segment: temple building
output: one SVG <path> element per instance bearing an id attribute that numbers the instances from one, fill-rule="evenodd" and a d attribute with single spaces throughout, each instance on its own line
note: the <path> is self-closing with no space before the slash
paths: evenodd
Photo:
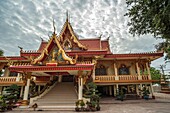
<path id="1" fill-rule="evenodd" d="M 57 104 L 67 103 L 72 103 L 74 104 L 76 100 L 82 100 L 84 97 L 84 89 L 87 81 L 91 79 L 98 87 L 98 89 L 102 96 L 111 96 L 115 97 L 118 89 L 123 89 L 124 93 L 128 95 L 132 94 L 141 95 L 140 90 L 143 86 L 148 86 L 150 93 L 150 97 L 154 96 L 153 93 L 152 83 L 155 81 L 151 77 L 150 70 L 150 66 L 151 62 L 163 56 L 163 52 L 128 53 L 129 54 L 115 54 L 111 53 L 109 46 L 109 40 L 101 40 L 100 37 L 92 39 L 79 39 L 75 33 L 68 19 L 67 18 L 59 35 L 55 33 L 55 27 L 52 35 L 48 41 L 42 40 L 40 45 L 37 50 L 32 50 L 26 51 L 20 46 L 20 56 L 0 56 L 0 70 L 4 69 L 4 76 L 0 77 L 0 93 L 2 94 L 4 89 L 9 86 L 13 84 L 17 84 L 20 88 L 20 94 L 19 96 L 23 101 L 22 105 L 25 106 L 29 104 L 37 103 L 40 107 L 40 105 L 44 106 L 48 103 L 53 103 L 58 102 Z"/>

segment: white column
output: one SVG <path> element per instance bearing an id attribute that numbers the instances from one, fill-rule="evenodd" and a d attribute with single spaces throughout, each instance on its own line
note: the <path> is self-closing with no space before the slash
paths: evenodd
<path id="1" fill-rule="evenodd" d="M 116 63 L 114 63 L 114 67 L 115 75 L 115 80 L 119 80 L 117 68 Z"/>
<path id="2" fill-rule="evenodd" d="M 142 80 L 142 78 L 140 74 L 140 70 L 138 62 L 136 62 L 137 73 L 138 75 L 138 80 Z"/>
<path id="3" fill-rule="evenodd" d="M 109 95 L 112 96 L 112 86 L 109 86 Z"/>
<path id="4" fill-rule="evenodd" d="M 20 95 L 20 97 L 22 97 L 23 91 L 23 86 L 21 86 Z"/>
<path id="5" fill-rule="evenodd" d="M 114 96 L 116 96 L 117 91 L 116 86 L 117 85 L 112 86 L 114 87 Z"/>
<path id="6" fill-rule="evenodd" d="M 95 79 L 95 71 L 97 62 L 95 58 L 94 60 L 93 58 L 92 63 L 94 63 L 94 67 L 92 73 L 92 77 L 94 81 Z"/>
<path id="7" fill-rule="evenodd" d="M 151 92 L 149 92 L 153 95 L 151 96 L 155 95 L 153 94 L 154 92 L 153 87 L 151 82 L 150 84 L 150 88 Z"/>
<path id="8" fill-rule="evenodd" d="M 20 73 L 17 74 L 16 82 L 19 82 L 20 80 Z"/>
<path id="9" fill-rule="evenodd" d="M 149 77 L 148 75 L 150 81 L 151 79 L 150 69 L 148 63 L 149 62 L 146 62 L 146 66 L 147 70 Z"/>
<path id="10" fill-rule="evenodd" d="M 138 96 L 139 94 L 138 83 L 137 85 L 136 83 L 136 92 Z"/>
<path id="11" fill-rule="evenodd" d="M 58 75 L 58 82 L 62 82 L 62 75 Z"/>
<path id="12" fill-rule="evenodd" d="M 83 78 L 81 77 L 82 78 L 78 78 L 78 82 L 79 88 L 78 100 L 82 100 L 83 96 Z"/>
<path id="13" fill-rule="evenodd" d="M 27 86 L 26 84 L 24 92 L 24 96 L 23 100 L 28 100 L 28 96 L 30 83 L 30 79 L 27 79 Z"/>

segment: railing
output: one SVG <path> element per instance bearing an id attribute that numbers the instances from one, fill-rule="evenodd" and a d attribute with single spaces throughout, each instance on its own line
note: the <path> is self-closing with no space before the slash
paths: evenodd
<path id="1" fill-rule="evenodd" d="M 2 83 L 7 82 L 16 82 L 17 78 L 18 77 L 0 77 L 0 81 L 1 83 L 4 82 Z"/>
<path id="2" fill-rule="evenodd" d="M 115 81 L 115 76 L 113 75 L 106 75 L 102 76 L 96 76 L 95 78 L 95 82 L 111 82 Z"/>
<path id="3" fill-rule="evenodd" d="M 118 78 L 119 76 L 119 80 L 138 80 L 138 76 L 134 75 L 119 75 Z"/>
<path id="4" fill-rule="evenodd" d="M 117 77 L 114 75 L 96 75 L 95 78 L 94 82 L 102 83 L 106 83 L 118 81 L 130 81 L 145 80 L 149 80 L 149 75 L 141 75 L 141 79 L 137 78 L 140 76 L 134 75 L 118 75 L 116 80 L 115 78 Z"/>
<path id="5" fill-rule="evenodd" d="M 149 75 L 140 75 L 142 76 L 142 80 L 149 80 Z"/>

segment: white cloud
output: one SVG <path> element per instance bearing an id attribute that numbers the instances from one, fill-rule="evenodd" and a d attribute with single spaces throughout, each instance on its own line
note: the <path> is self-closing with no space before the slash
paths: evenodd
<path id="1" fill-rule="evenodd" d="M 56 19 L 55 20 L 56 30 L 59 35 L 61 28 L 64 23 L 66 16 L 66 11 L 69 11 L 71 25 L 80 38 L 90 38 L 88 37 L 94 38 L 100 36 L 102 33 L 102 39 L 105 39 L 110 36 L 110 42 L 113 53 L 118 53 L 139 52 L 154 51 L 154 44 L 158 43 L 161 40 L 157 40 L 151 36 L 147 35 L 140 37 L 134 37 L 128 33 L 128 29 L 127 24 L 128 18 L 124 16 L 127 10 L 125 0 L 93 0 L 95 1 L 89 0 L 29 0 L 0 0 L 0 15 L 1 13 L 0 22 L 0 34 L 1 38 L 0 45 L 0 49 L 4 49 L 5 55 L 19 55 L 19 50 L 16 46 L 20 46 L 26 49 L 37 49 L 41 41 L 39 37 L 41 37 L 48 41 L 48 35 L 53 32 L 52 22 L 52 18 Z"/>

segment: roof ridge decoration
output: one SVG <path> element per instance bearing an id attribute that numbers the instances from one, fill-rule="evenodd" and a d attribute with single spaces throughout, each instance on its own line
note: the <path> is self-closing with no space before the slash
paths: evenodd
<path id="1" fill-rule="evenodd" d="M 67 62 L 65 63 L 68 64 L 76 64 L 78 56 L 76 54 L 75 59 L 71 58 L 72 57 L 67 56 L 65 52 L 61 46 L 57 38 L 57 36 L 54 31 L 47 45 L 39 56 L 31 61 L 31 64 L 35 65 L 36 64 L 41 64 L 44 58 L 48 57 L 50 55 L 50 51 L 51 53 L 53 58 L 52 58 L 50 62 L 49 60 L 49 63 L 53 63 L 55 62 L 58 66 L 58 64 L 62 64 L 61 62 L 54 59 L 55 56 L 61 55 L 62 59 Z M 57 53 L 53 53 L 53 50 L 51 50 L 55 48 L 52 48 L 51 49 L 49 48 L 53 45 L 51 44 L 55 44 L 56 47 L 57 45 L 58 51 L 57 49 Z"/>
<path id="2" fill-rule="evenodd" d="M 73 45 L 77 46 L 79 49 L 83 50 L 87 50 L 87 47 L 81 44 L 83 43 L 79 42 L 79 41 L 73 30 L 73 29 L 68 19 L 68 12 L 67 15 L 66 21 L 63 26 L 59 36 L 59 39 L 58 39 L 61 44 L 62 44 L 62 45 L 64 49 L 64 41 L 67 40 L 71 40 L 69 41 L 73 43 L 71 43 L 73 48 Z M 71 36 L 69 37 L 65 37 L 68 39 L 64 39 L 63 34 L 64 36 L 67 32 L 67 28 L 68 29 Z"/>

